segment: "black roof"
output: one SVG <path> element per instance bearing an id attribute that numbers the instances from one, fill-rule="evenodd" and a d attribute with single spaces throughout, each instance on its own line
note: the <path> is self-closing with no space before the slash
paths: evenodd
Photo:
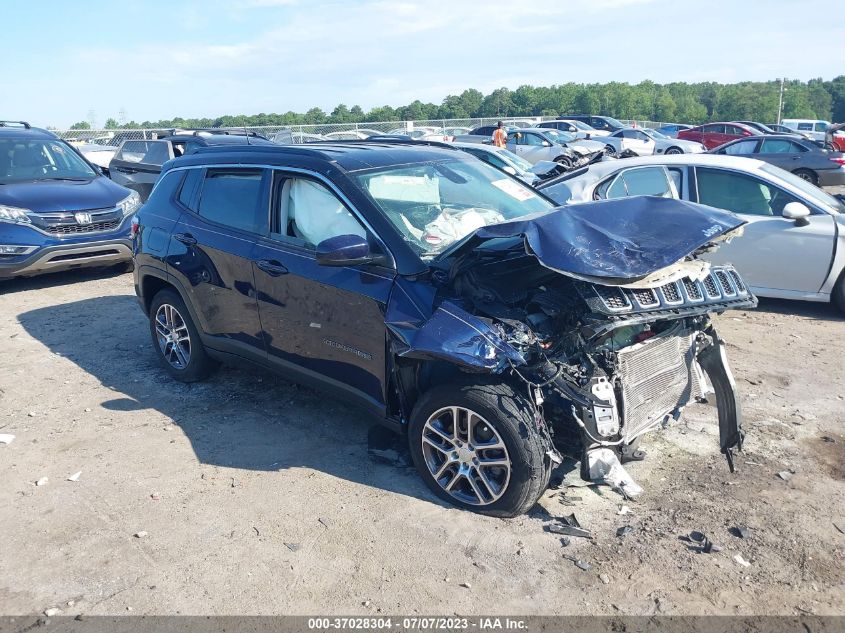
<path id="1" fill-rule="evenodd" d="M 0 120 L 0 137 L 30 138 L 41 139 L 54 139 L 59 138 L 53 133 L 44 129 L 33 127 L 28 123 L 21 121 L 8 121 Z"/>
<path id="2" fill-rule="evenodd" d="M 331 141 L 310 143 L 299 145 L 243 145 L 243 139 L 237 148 L 229 146 L 211 146 L 199 149 L 196 153 L 177 159 L 174 165 L 232 162 L 261 162 L 284 165 L 290 160 L 309 159 L 334 163 L 347 172 L 379 167 L 418 163 L 457 158 L 463 160 L 465 155 L 459 149 L 445 144 L 391 139 L 380 141 Z"/>

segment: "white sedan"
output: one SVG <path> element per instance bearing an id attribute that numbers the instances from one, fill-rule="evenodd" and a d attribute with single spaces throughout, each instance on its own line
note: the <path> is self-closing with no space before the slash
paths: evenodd
<path id="1" fill-rule="evenodd" d="M 714 264 L 733 263 L 754 292 L 758 296 L 834 303 L 845 312 L 845 203 L 790 172 L 758 160 L 724 155 L 697 154 L 693 155 L 637 157 L 625 160 L 594 163 L 584 170 L 565 175 L 536 186 L 545 194 L 560 204 L 636 195 L 655 195 L 680 198 L 735 212 L 746 222 L 743 236 L 720 246 L 718 251 L 707 256 Z"/>
<path id="2" fill-rule="evenodd" d="M 624 128 L 597 140 L 605 143 L 609 155 L 620 155 L 624 152 L 632 153 L 638 156 L 647 156 L 657 154 L 686 154 L 701 153 L 706 151 L 706 147 L 701 143 L 668 137 L 655 130 L 644 128 Z"/>

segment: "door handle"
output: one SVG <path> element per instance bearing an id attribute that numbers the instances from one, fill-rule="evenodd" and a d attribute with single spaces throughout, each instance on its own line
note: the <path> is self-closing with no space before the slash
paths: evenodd
<path id="1" fill-rule="evenodd" d="M 255 262 L 257 267 L 271 276 L 280 276 L 289 272 L 287 268 L 279 262 L 275 260 L 259 260 Z"/>
<path id="2" fill-rule="evenodd" d="M 182 243 L 188 245 L 193 245 L 197 244 L 197 240 L 191 234 L 183 233 L 173 234 L 173 238 Z"/>
<path id="3" fill-rule="evenodd" d="M 120 172 L 120 173 L 131 174 L 137 173 L 137 170 L 133 169 L 126 168 L 120 167 L 115 167 L 114 170 Z"/>

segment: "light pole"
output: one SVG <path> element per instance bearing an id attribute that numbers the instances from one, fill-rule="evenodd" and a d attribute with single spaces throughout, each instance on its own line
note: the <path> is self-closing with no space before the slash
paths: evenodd
<path id="1" fill-rule="evenodd" d="M 783 106 L 783 97 L 785 89 L 784 86 L 785 78 L 780 78 L 780 84 L 779 101 L 777 119 L 777 124 L 781 123 L 782 112 Z"/>

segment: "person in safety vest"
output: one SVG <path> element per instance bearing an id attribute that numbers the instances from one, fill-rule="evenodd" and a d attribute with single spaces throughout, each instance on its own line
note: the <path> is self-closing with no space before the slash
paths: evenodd
<path id="1" fill-rule="evenodd" d="M 494 145 L 498 147 L 505 148 L 507 143 L 507 133 L 505 129 L 502 121 L 498 121 L 497 125 L 497 129 L 493 133 L 492 139 Z"/>

